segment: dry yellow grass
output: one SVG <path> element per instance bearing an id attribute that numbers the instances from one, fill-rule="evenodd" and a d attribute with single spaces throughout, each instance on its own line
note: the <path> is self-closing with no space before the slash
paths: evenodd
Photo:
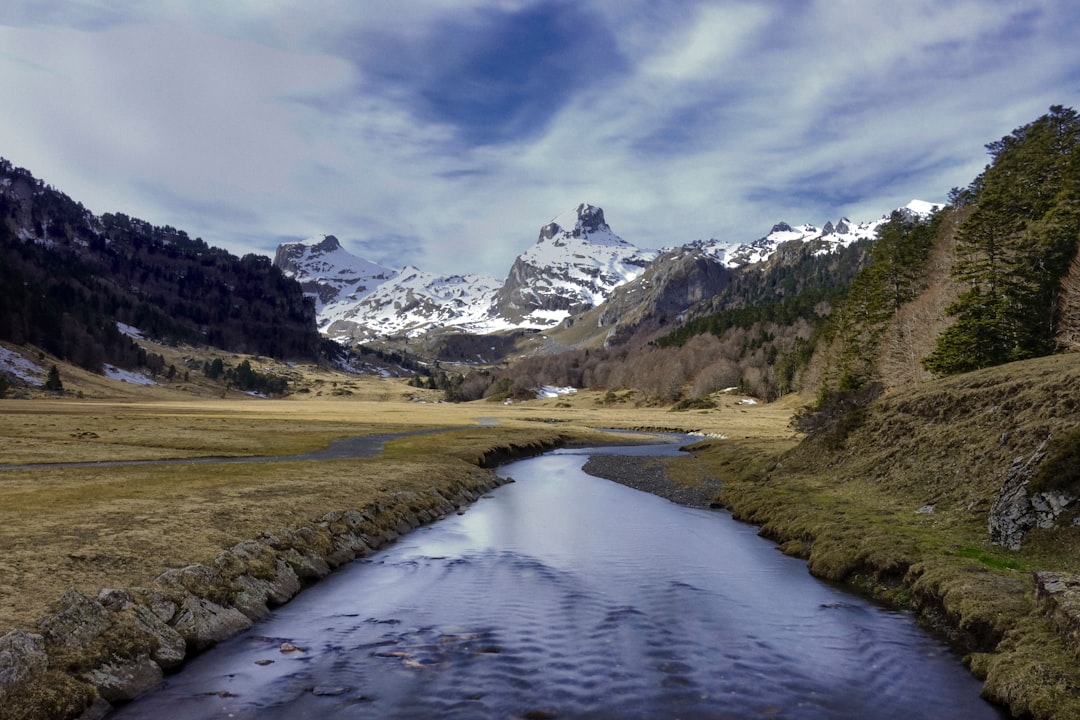
<path id="1" fill-rule="evenodd" d="M 136 388 L 97 377 L 95 394 L 114 388 L 118 397 L 88 397 L 90 385 L 83 385 L 83 398 L 0 400 L 0 464 L 39 464 L 32 468 L 0 470 L 0 634 L 13 627 L 33 628 L 69 586 L 93 596 L 102 588 L 144 585 L 168 568 L 209 561 L 223 549 L 266 530 L 302 524 L 335 509 L 359 508 L 403 490 L 422 490 L 476 471 L 473 461 L 499 443 L 525 444 L 557 437 L 598 438 L 592 428 L 684 430 L 729 436 L 790 437 L 788 421 L 795 404 L 739 405 L 742 398 L 723 396 L 718 410 L 671 412 L 664 408 L 635 407 L 631 401 L 604 405 L 602 394 L 590 392 L 508 405 L 483 401 L 459 405 L 412 401 L 418 392 L 399 380 L 328 375 L 322 384 L 350 394 L 307 392 L 274 401 L 237 395 L 228 399 L 200 398 L 161 388 Z M 324 447 L 335 438 L 400 431 L 461 427 L 472 428 L 391 443 L 383 457 L 361 460 L 302 462 L 46 467 L 50 463 L 149 460 L 211 456 L 293 455 Z"/>

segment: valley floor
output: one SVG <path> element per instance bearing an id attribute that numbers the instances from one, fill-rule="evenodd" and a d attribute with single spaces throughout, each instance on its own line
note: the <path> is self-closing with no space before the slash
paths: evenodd
<path id="1" fill-rule="evenodd" d="M 693 455 L 670 460 L 662 467 L 593 467 L 594 472 L 679 501 L 701 504 L 717 498 L 740 518 L 756 523 L 787 552 L 807 558 L 812 573 L 871 593 L 884 601 L 912 609 L 963 648 L 972 671 L 987 680 L 986 693 L 1021 717 L 1080 718 L 1080 672 L 1076 642 L 1053 623 L 1036 597 L 1035 571 L 1080 572 L 1080 529 L 1032 532 L 1021 551 L 1007 551 L 988 543 L 985 516 L 1014 455 L 1029 454 L 1045 434 L 1077 425 L 1073 404 L 1061 402 L 1080 386 L 1080 357 L 1063 356 L 935 383 L 888 395 L 853 422 L 800 443 L 789 422 L 803 401 L 793 397 L 770 405 L 741 405 L 738 397 L 724 397 L 716 410 L 673 412 L 589 393 L 509 405 L 482 402 L 460 405 L 412 402 L 405 384 L 381 380 L 373 393 L 277 400 L 0 400 L 0 464 L 298 454 L 325 446 L 331 439 L 368 434 L 458 428 L 389 441 L 381 455 L 365 459 L 298 462 L 156 465 L 0 470 L 0 575 L 0 636 L 13 627 L 33 632 L 69 587 L 95 598 L 102 587 L 142 587 L 164 572 L 196 563 L 212 563 L 222 550 L 280 528 L 298 527 L 335 510 L 390 507 L 404 494 L 463 486 L 500 459 L 564 443 L 611 443 L 614 437 L 595 428 L 697 431 L 702 438 Z"/>
<path id="2" fill-rule="evenodd" d="M 194 401 L 0 400 L 0 465 L 43 465 L 0 470 L 0 576 L 0 633 L 12 627 L 33 630 L 55 600 L 70 587 L 94 598 L 101 588 L 142 585 L 168 569 L 211 560 L 222 549 L 276 527 L 296 526 L 333 510 L 365 507 L 407 491 L 441 486 L 475 470 L 485 453 L 509 443 L 550 442 L 601 437 L 592 428 L 654 428 L 720 434 L 738 430 L 771 436 L 792 434 L 785 425 L 791 409 L 783 406 L 738 406 L 736 397 L 718 411 L 675 413 L 663 409 L 603 405 L 596 394 L 510 405 L 482 402 L 463 405 L 408 402 L 405 384 L 396 384 L 396 400 L 383 397 L 387 382 L 377 381 L 381 399 L 198 400 Z M 305 462 L 61 466 L 53 463 L 130 461 L 213 456 L 294 455 L 322 448 L 335 438 L 440 428 L 469 428 L 390 442 L 381 456 L 364 459 Z"/>

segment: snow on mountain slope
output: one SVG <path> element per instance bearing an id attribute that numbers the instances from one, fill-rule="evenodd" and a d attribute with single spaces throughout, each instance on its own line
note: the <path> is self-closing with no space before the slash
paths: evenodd
<path id="1" fill-rule="evenodd" d="M 350 300 L 355 302 L 369 294 L 383 283 L 395 277 L 398 272 L 355 256 L 346 251 L 334 235 L 325 235 L 300 242 L 279 245 L 273 263 L 282 270 L 286 276 L 295 278 L 300 282 L 304 292 L 316 300 L 316 313 L 321 316 L 327 306 Z"/>
<path id="2" fill-rule="evenodd" d="M 439 276 L 410 266 L 396 271 L 349 254 L 332 235 L 279 246 L 274 263 L 288 275 L 297 279 L 308 295 L 316 299 L 320 332 L 345 343 L 398 335 L 414 337 L 439 328 L 455 328 L 468 333 L 481 334 L 514 328 L 549 329 L 569 317 L 604 304 L 614 290 L 641 277 L 661 252 L 639 248 L 617 236 L 606 223 L 602 209 L 585 203 L 543 225 L 536 243 L 517 257 L 505 281 L 474 275 Z M 856 241 L 875 238 L 879 226 L 888 221 L 887 215 L 875 221 L 854 223 L 845 218 L 822 227 L 776 223 L 768 235 L 750 243 L 700 241 L 668 250 L 668 254 L 680 249 L 729 269 L 736 269 L 767 261 L 784 242 L 812 243 L 817 253 L 826 253 Z M 915 199 L 900 211 L 921 218 L 938 206 Z M 698 272 L 715 284 L 722 281 L 699 267 Z"/>
<path id="3" fill-rule="evenodd" d="M 360 340 L 389 335 L 416 335 L 441 327 L 457 327 L 474 332 L 489 332 L 501 328 L 500 324 L 492 322 L 488 312 L 501 283 L 493 278 L 470 274 L 466 275 L 439 276 L 410 266 L 403 269 L 359 300 L 347 297 L 324 308 L 320 315 L 320 323 L 324 333 L 333 338 Z"/>
<path id="4" fill-rule="evenodd" d="M 818 247 L 816 252 L 823 255 L 840 247 L 845 247 L 859 240 L 876 238 L 878 228 L 889 220 L 889 215 L 883 215 L 879 220 L 855 223 L 843 217 L 834 225 L 830 220 L 821 228 L 808 224 L 793 227 L 783 222 L 774 225 L 769 234 L 748 244 L 738 244 L 716 240 L 699 241 L 693 245 L 714 257 L 728 268 L 736 268 L 763 262 L 771 257 L 780 245 L 787 242 L 798 241 L 805 243 L 815 243 Z M 941 206 L 921 200 L 913 200 L 899 211 L 913 217 L 925 217 Z"/>
<path id="5" fill-rule="evenodd" d="M 495 314 L 520 327 L 542 327 L 555 325 L 570 315 L 588 310 L 603 303 L 613 289 L 640 276 L 658 255 L 658 251 L 640 249 L 616 235 L 606 223 L 602 209 L 583 203 L 571 211 L 558 216 L 542 228 L 537 243 L 516 259 L 496 301 Z"/>
<path id="6" fill-rule="evenodd" d="M 287 275 L 299 281 L 306 294 L 315 299 L 320 331 L 331 338 L 346 342 L 387 335 L 414 334 L 445 326 L 475 326 L 486 330 L 491 324 L 487 312 L 501 283 L 494 279 L 475 275 L 440 276 L 411 267 L 394 270 L 358 257 L 345 250 L 335 236 L 328 235 L 300 242 L 280 245 L 273 261 Z"/>

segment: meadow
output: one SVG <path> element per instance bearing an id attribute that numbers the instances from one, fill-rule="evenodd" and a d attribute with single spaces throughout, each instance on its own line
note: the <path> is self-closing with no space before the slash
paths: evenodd
<path id="1" fill-rule="evenodd" d="M 563 443 L 612 443 L 620 438 L 595 429 L 653 429 L 772 438 L 790 437 L 791 404 L 749 405 L 737 396 L 723 396 L 716 410 L 672 412 L 667 407 L 640 407 L 624 394 L 618 399 L 588 392 L 513 404 L 481 401 L 454 405 L 417 399 L 417 391 L 398 379 L 352 378 L 346 394 L 298 393 L 286 399 L 186 397 L 158 392 L 147 399 L 105 396 L 106 385 L 84 388 L 84 398 L 0 400 L 0 464 L 22 466 L 0 471 L 0 572 L 0 634 L 11 628 L 33 629 L 63 592 L 72 587 L 93 598 L 101 588 L 145 585 L 166 569 L 208 562 L 225 548 L 280 527 L 296 527 L 333 510 L 361 508 L 400 492 L 438 487 L 473 472 L 493 448 Z M 392 440 L 379 456 L 364 459 L 197 464 L 69 465 L 62 464 L 229 457 L 292 456 L 319 449 L 338 438 L 437 429 L 446 431 Z"/>

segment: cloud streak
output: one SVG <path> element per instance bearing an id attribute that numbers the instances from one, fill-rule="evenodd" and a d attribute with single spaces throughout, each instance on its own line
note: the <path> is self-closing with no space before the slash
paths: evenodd
<path id="1" fill-rule="evenodd" d="M 502 276 L 549 219 L 583 201 L 603 206 L 615 231 L 638 245 L 656 247 L 710 237 L 744 241 L 760 236 L 776 221 L 823 223 L 841 216 L 871 219 L 915 197 L 941 201 L 951 187 L 968 183 L 987 161 L 982 146 L 1060 104 L 1075 106 L 1080 93 L 1079 12 L 1069 0 L 986 3 L 973 0 L 917 0 L 904 4 L 847 0 L 757 2 L 666 0 L 483 0 L 351 3 L 344 0 L 262 3 L 170 2 L 36 2 L 6 2 L 0 13 L 0 95 L 11 99 L 0 118 L 0 153 L 99 212 L 118 211 L 181 228 L 234 252 L 271 254 L 280 240 L 331 232 L 353 251 L 379 263 Z"/>

